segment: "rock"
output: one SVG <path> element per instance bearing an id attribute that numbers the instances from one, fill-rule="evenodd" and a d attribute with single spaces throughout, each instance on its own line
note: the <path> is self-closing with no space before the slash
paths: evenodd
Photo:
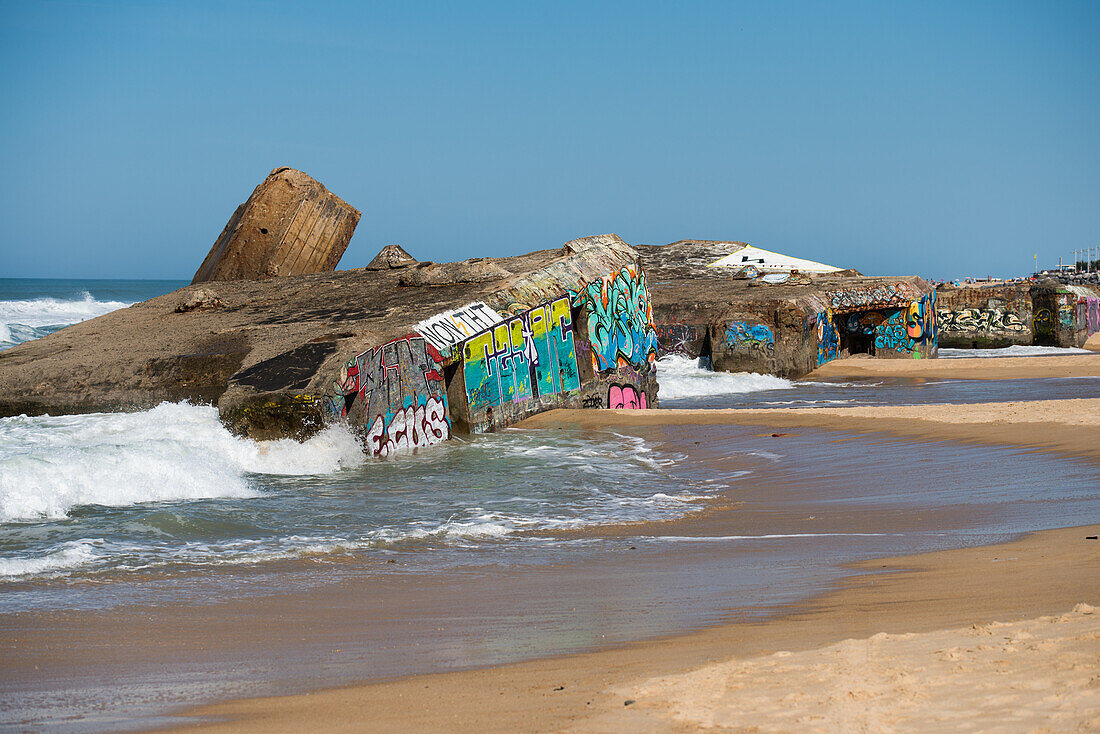
<path id="1" fill-rule="evenodd" d="M 258 280 L 334 270 L 347 247 L 361 215 L 359 211 L 326 189 L 322 184 L 303 172 L 287 167 L 275 168 L 268 177 L 257 186 L 248 200 L 237 208 L 196 273 L 192 283 L 234 280 Z"/>
<path id="2" fill-rule="evenodd" d="M 183 313 L 195 310 L 207 310 L 221 307 L 224 305 L 215 292 L 207 289 L 201 289 L 190 292 L 186 296 L 174 310 L 178 313 Z"/>
<path id="3" fill-rule="evenodd" d="M 367 265 L 365 269 L 370 270 L 395 269 L 407 267 L 417 264 L 418 261 L 399 245 L 395 244 L 391 244 L 383 247 L 371 262 Z"/>

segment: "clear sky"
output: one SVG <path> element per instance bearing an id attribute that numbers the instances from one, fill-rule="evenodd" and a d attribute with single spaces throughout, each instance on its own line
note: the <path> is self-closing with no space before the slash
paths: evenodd
<path id="1" fill-rule="evenodd" d="M 1 2 L 0 9 L 0 277 L 191 277 L 233 211 L 274 166 L 290 165 L 316 177 L 365 213 L 340 267 L 364 266 L 385 243 L 399 242 L 422 261 L 505 255 L 552 247 L 579 236 L 615 232 L 631 243 L 661 244 L 683 238 L 731 239 L 872 274 L 914 274 L 938 278 L 1029 273 L 1034 252 L 1047 267 L 1075 248 L 1100 245 L 1100 2 L 826 2 L 604 3 L 588 1 L 544 3 Z"/>

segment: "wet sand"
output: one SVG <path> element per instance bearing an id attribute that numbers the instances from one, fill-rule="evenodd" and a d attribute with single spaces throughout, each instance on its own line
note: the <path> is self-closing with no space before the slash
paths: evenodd
<path id="1" fill-rule="evenodd" d="M 865 433 L 887 433 L 939 441 L 958 441 L 1048 449 L 1083 457 L 1100 458 L 1100 398 L 1066 400 L 903 406 L 872 406 L 841 408 L 622 410 L 605 411 L 561 410 L 536 415 L 521 424 L 528 427 L 578 426 L 582 427 L 664 425 L 763 425 L 781 432 L 800 427 L 817 427 Z"/>
<path id="2" fill-rule="evenodd" d="M 776 730 L 896 729 L 903 730 L 953 729 L 960 726 L 1023 728 L 1058 713 L 1057 728 L 1097 726 L 1100 709 L 1096 655 L 1100 616 L 1084 605 L 1100 605 L 1100 540 L 1100 525 L 1035 533 L 1017 542 L 849 564 L 851 572 L 879 572 L 845 579 L 830 592 L 783 608 L 767 622 L 741 617 L 733 607 L 725 624 L 691 633 L 628 645 L 622 648 L 460 672 L 416 676 L 301 695 L 241 700 L 205 707 L 190 714 L 225 719 L 197 727 L 203 732 L 294 731 L 308 727 L 389 731 L 693 731 L 706 726 Z M 944 440 L 955 430 L 968 440 L 1041 447 L 1100 461 L 1100 399 L 955 406 L 745 411 L 582 411 L 539 415 L 526 425 L 621 425 L 749 423 L 779 430 L 791 425 L 813 425 L 859 431 L 886 431 Z M 694 523 L 715 533 L 722 520 L 711 517 L 679 521 L 688 532 Z"/>
<path id="3" fill-rule="evenodd" d="M 420 732 L 443 731 L 693 731 L 706 724 L 734 727 L 776 723 L 759 696 L 742 717 L 738 695 L 749 695 L 758 686 L 769 695 L 783 695 L 786 715 L 816 717 L 792 728 L 869 725 L 873 731 L 888 711 L 893 725 L 910 730 L 946 729 L 962 722 L 1018 727 L 1011 705 L 1040 714 L 1054 706 L 1074 723 L 1096 724 L 1098 617 L 1077 604 L 1100 605 L 1100 541 L 1095 540 L 1100 525 L 1042 532 L 1012 543 L 852 564 L 854 570 L 893 572 L 846 579 L 836 589 L 769 621 L 731 623 L 686 635 L 634 644 L 624 648 L 462 672 L 421 676 L 292 696 L 241 700 L 207 707 L 189 713 L 224 719 L 196 727 L 206 732 L 290 732 L 310 729 Z M 1019 671 L 1004 690 L 992 686 L 1008 667 Z M 933 693 L 937 696 L 935 706 L 910 705 Z M 925 671 L 908 679 L 901 669 L 922 665 Z M 941 670 L 928 669 L 927 662 L 952 663 Z M 786 678 L 777 683 L 776 670 L 781 662 Z"/>
<path id="4" fill-rule="evenodd" d="M 1089 377 L 1100 376 L 1100 356 L 1087 354 L 1071 355 L 981 358 L 936 359 L 926 360 L 855 358 L 835 360 L 816 369 L 805 379 L 853 377 L 915 377 L 969 379 L 1015 379 L 1065 377 Z M 1100 341 L 1086 343 L 1089 349 L 1100 347 Z"/>

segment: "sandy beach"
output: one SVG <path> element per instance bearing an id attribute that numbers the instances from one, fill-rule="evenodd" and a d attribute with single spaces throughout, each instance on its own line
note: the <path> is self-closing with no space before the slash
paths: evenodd
<path id="1" fill-rule="evenodd" d="M 419 676 L 298 695 L 233 701 L 188 712 L 209 721 L 184 729 L 213 732 L 292 731 L 315 727 L 338 731 L 573 731 L 577 732 L 796 731 L 1094 731 L 1100 727 L 1100 554 L 1099 525 L 1038 532 L 1013 542 L 850 564 L 852 575 L 810 601 L 787 606 L 765 622 L 741 618 L 732 605 L 726 624 L 608 650 L 468 671 Z M 1100 462 L 1100 399 L 985 404 L 778 410 L 558 411 L 529 420 L 527 426 L 759 425 L 777 433 L 807 427 L 1033 447 Z M 1094 364 L 1062 356 L 1029 370 L 1088 373 Z M 922 371 L 928 363 L 876 362 L 898 375 Z"/>
<path id="2" fill-rule="evenodd" d="M 978 379 L 987 380 L 1062 377 L 1089 377 L 1100 376 L 1100 357 L 1088 354 L 1070 355 L 984 358 L 968 357 L 953 359 L 908 360 L 844 359 L 835 360 L 816 369 L 807 379 L 849 377 L 887 377 Z M 1100 349 L 1100 341 L 1093 337 L 1085 346 L 1090 349 Z"/>
<path id="3" fill-rule="evenodd" d="M 836 590 L 764 623 L 740 622 L 619 649 L 464 672 L 422 676 L 302 695 L 235 701 L 188 713 L 225 720 L 184 729 L 208 732 L 295 731 L 316 727 L 334 731 L 692 731 L 707 727 L 723 730 L 800 731 L 808 730 L 949 731 L 961 729 L 1025 731 L 1038 723 L 1054 731 L 1092 731 L 1100 714 L 1100 616 L 1091 608 L 1099 603 L 1100 525 L 1043 532 L 1013 543 L 855 564 L 853 571 L 890 571 L 847 579 Z"/>

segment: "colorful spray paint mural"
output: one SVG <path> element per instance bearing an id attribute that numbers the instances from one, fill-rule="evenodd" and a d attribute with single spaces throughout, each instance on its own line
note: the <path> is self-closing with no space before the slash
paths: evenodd
<path id="1" fill-rule="evenodd" d="M 919 300 L 911 302 L 907 308 L 889 312 L 885 319 L 874 329 L 876 350 L 890 350 L 917 358 L 922 358 L 937 346 L 937 326 L 935 305 L 936 297 L 935 291 L 931 291 Z"/>
<path id="2" fill-rule="evenodd" d="M 441 357 L 437 349 L 419 335 L 409 335 L 356 356 L 345 364 L 335 385 L 329 410 L 341 416 L 358 416 L 367 430 L 367 450 L 373 454 L 384 456 L 441 442 L 449 438 L 450 430 L 444 381 L 441 369 Z"/>
<path id="3" fill-rule="evenodd" d="M 1027 326 L 1016 314 L 999 307 L 988 308 L 968 308 L 951 311 L 941 309 L 937 310 L 937 320 L 940 331 L 953 332 L 991 333 L 1004 332 L 1014 334 L 1027 331 Z"/>
<path id="4" fill-rule="evenodd" d="M 835 313 L 843 313 L 891 307 L 897 308 L 907 306 L 912 302 L 922 298 L 921 292 L 915 287 L 905 282 L 890 283 L 833 290 L 826 290 L 829 308 Z"/>
<path id="5" fill-rule="evenodd" d="M 1100 332 L 1100 298 L 1089 297 L 1084 299 L 1086 311 L 1085 320 L 1086 330 L 1086 334 L 1089 335 Z"/>
<path id="6" fill-rule="evenodd" d="M 745 322 L 738 321 L 727 324 L 725 340 L 727 349 L 734 352 L 762 357 L 774 356 L 775 342 L 774 336 L 770 328 L 762 324 L 752 324 Z"/>
<path id="7" fill-rule="evenodd" d="M 465 389 L 470 411 L 529 399 L 533 397 L 577 390 L 580 386 L 573 335 L 569 298 L 564 296 L 550 303 L 530 309 L 470 338 L 463 347 Z"/>
<path id="8" fill-rule="evenodd" d="M 500 314 L 482 302 L 474 302 L 460 308 L 442 313 L 420 322 L 414 327 L 415 331 L 423 336 L 442 354 L 479 332 L 500 323 L 504 320 Z"/>
<path id="9" fill-rule="evenodd" d="M 608 408 L 613 409 L 647 409 L 647 398 L 645 392 L 639 390 L 633 385 L 619 385 L 613 384 L 609 386 L 608 397 Z"/>
<path id="10" fill-rule="evenodd" d="M 588 284 L 586 288 L 572 295 L 574 305 L 586 308 L 588 312 L 588 332 L 593 370 L 599 372 L 612 369 L 619 365 L 628 364 L 638 367 L 654 363 L 657 359 L 658 339 L 653 320 L 651 304 L 644 271 L 634 266 L 623 266 L 619 270 Z"/>
<path id="11" fill-rule="evenodd" d="M 667 354 L 677 354 L 689 357 L 698 357 L 696 344 L 699 338 L 697 326 L 674 324 L 663 324 L 654 326 L 658 342 L 658 356 L 662 357 Z"/>
<path id="12" fill-rule="evenodd" d="M 833 315 L 830 309 L 816 314 L 817 347 L 817 362 L 818 366 L 822 365 L 837 358 L 839 351 L 839 333 L 833 321 Z"/>

